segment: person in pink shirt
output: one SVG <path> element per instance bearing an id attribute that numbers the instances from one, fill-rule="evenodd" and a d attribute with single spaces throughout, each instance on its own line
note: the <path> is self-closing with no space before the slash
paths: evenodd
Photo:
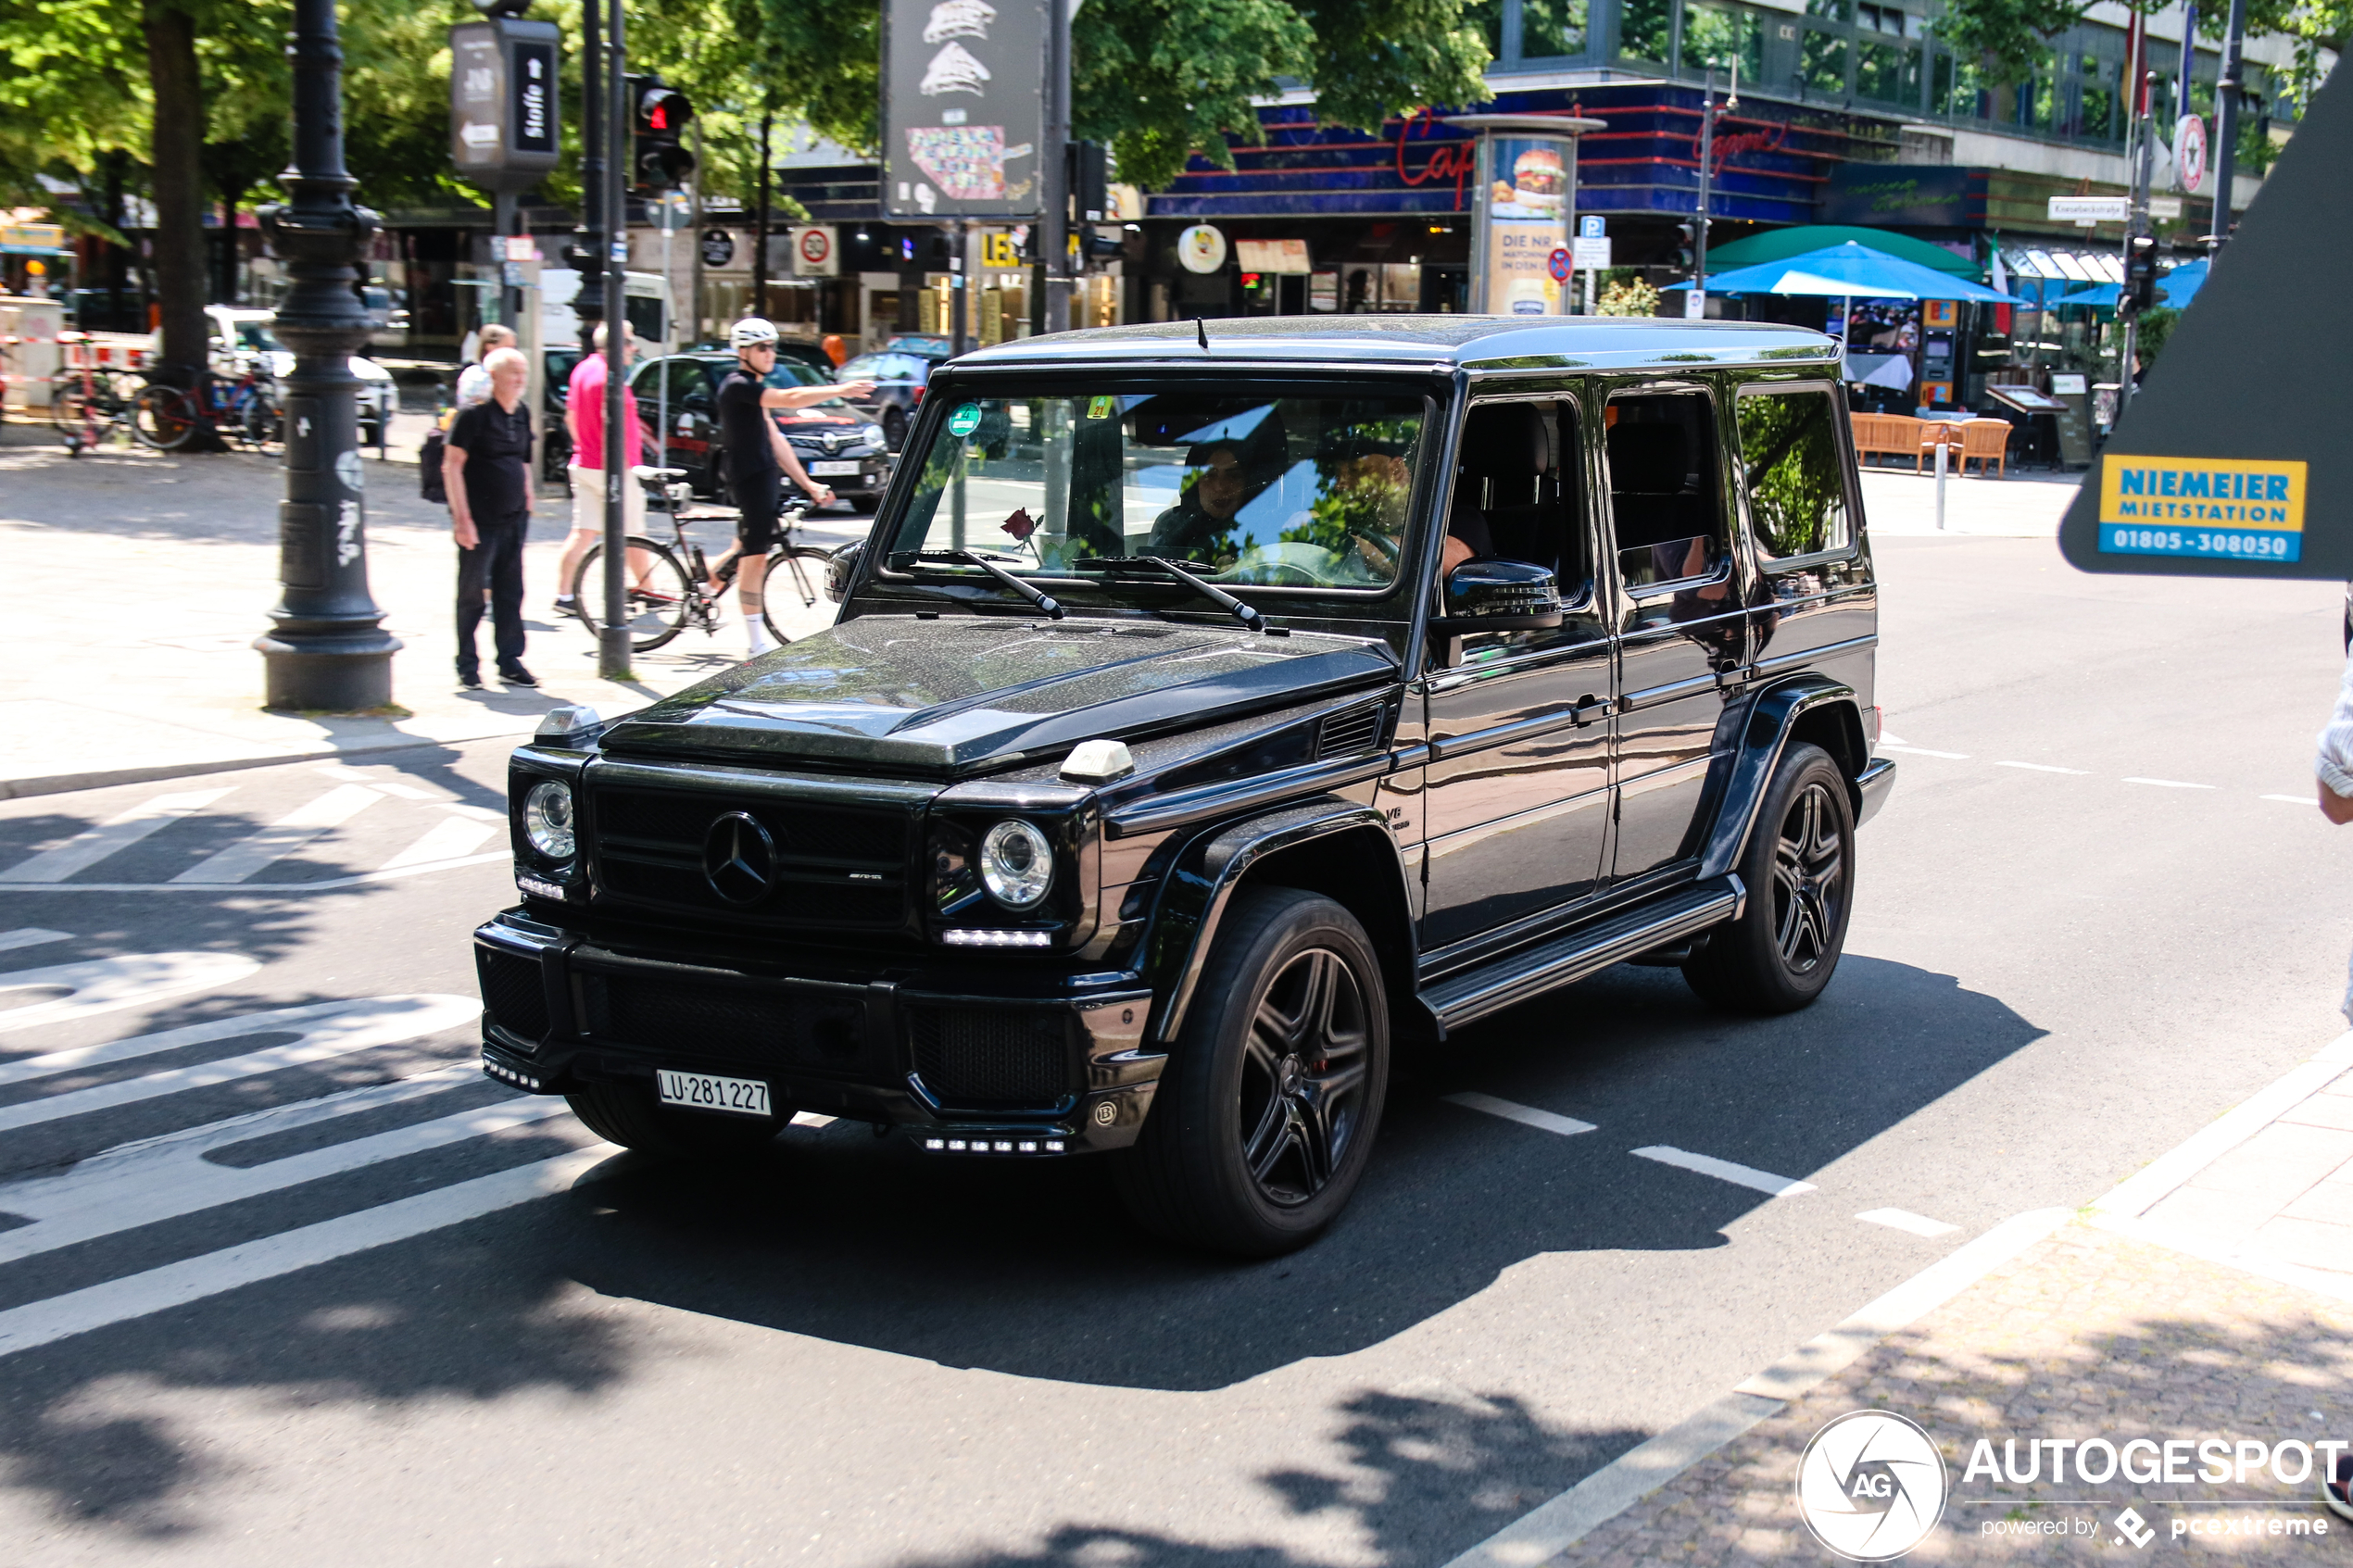
<path id="1" fill-rule="evenodd" d="M 554 611 L 560 615 L 578 615 L 576 577 L 585 555 L 602 537 L 604 512 L 605 406 L 608 363 L 604 352 L 606 327 L 600 322 L 592 332 L 592 352 L 583 356 L 568 379 L 565 421 L 573 442 L 570 471 L 573 500 L 573 527 L 560 564 Z M 623 388 L 623 473 L 642 463 L 644 436 L 633 391 Z M 644 531 L 645 499 L 643 488 L 634 478 L 624 478 L 623 495 L 625 531 L 635 535 Z M 633 550 L 629 566 L 634 579 L 641 582 L 652 558 Z M 625 321 L 623 325 L 624 349 L 634 358 L 634 333 Z"/>

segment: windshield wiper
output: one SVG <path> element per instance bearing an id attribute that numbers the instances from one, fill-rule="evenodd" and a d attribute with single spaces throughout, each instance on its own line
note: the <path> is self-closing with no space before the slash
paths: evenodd
<path id="1" fill-rule="evenodd" d="M 1029 600 L 1044 614 L 1056 621 L 1065 618 L 1065 611 L 1058 602 L 1032 584 L 996 565 L 997 558 L 968 550 L 947 550 L 893 553 L 889 563 L 896 571 L 918 561 L 940 561 L 976 566 Z"/>
<path id="2" fill-rule="evenodd" d="M 1082 571 L 1098 568 L 1114 570 L 1146 567 L 1164 571 L 1231 614 L 1248 629 L 1263 633 L 1266 629 L 1264 619 L 1258 610 L 1173 561 L 1157 557 L 1115 557 L 1089 558 L 1074 563 L 1074 570 Z"/>

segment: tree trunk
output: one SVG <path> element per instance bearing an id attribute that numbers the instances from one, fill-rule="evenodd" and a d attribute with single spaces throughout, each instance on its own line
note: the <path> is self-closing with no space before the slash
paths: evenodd
<path id="1" fill-rule="evenodd" d="M 205 127 L 194 17 L 168 0 L 142 0 L 153 106 L 151 158 L 155 220 L 153 269 L 160 313 L 159 347 L 154 378 L 185 388 L 199 388 L 208 370 L 207 301 L 208 272 L 202 220 L 204 198 L 201 161 Z M 208 420 L 201 420 L 189 444 L 191 449 L 220 449 L 222 444 Z"/>

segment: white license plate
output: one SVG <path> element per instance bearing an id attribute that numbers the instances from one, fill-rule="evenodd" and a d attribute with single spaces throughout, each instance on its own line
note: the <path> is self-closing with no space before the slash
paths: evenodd
<path id="1" fill-rule="evenodd" d="M 846 459 L 815 461 L 807 465 L 808 470 L 812 476 L 827 476 L 858 475 L 862 468 L 860 461 Z"/>
<path id="2" fill-rule="evenodd" d="M 765 1082 L 663 1070 L 657 1071 L 659 1098 L 665 1104 L 765 1117 L 772 1115 L 769 1085 Z"/>

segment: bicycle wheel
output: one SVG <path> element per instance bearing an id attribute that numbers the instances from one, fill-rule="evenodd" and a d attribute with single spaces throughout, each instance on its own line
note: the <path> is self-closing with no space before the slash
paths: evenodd
<path id="1" fill-rule="evenodd" d="M 628 595 L 628 628 L 635 651 L 648 651 L 664 646 L 686 628 L 693 602 L 687 573 L 669 547 L 637 535 L 627 539 L 629 554 L 642 552 L 653 558 L 642 583 L 630 587 Z M 601 543 L 588 550 L 573 584 L 581 619 L 593 634 L 600 634 L 603 600 Z"/>
<path id="2" fill-rule="evenodd" d="M 283 414 L 269 393 L 258 386 L 247 390 L 241 401 L 238 410 L 242 439 L 258 449 L 280 440 L 283 428 Z"/>
<path id="3" fill-rule="evenodd" d="M 824 594 L 830 554 L 822 548 L 807 546 L 780 545 L 773 549 L 767 558 L 767 571 L 763 584 L 762 621 L 771 635 L 781 646 L 792 640 L 779 625 L 773 609 L 779 594 L 788 589 L 799 601 L 801 609 L 811 608 Z"/>
<path id="4" fill-rule="evenodd" d="M 174 450 L 183 445 L 194 432 L 196 421 L 193 405 L 185 393 L 170 385 L 151 384 L 138 393 L 132 408 L 132 429 L 140 443 L 160 450 Z"/>
<path id="5" fill-rule="evenodd" d="M 97 413 L 99 423 L 105 423 L 107 419 L 102 383 L 86 384 L 81 371 L 68 371 L 53 378 L 50 383 L 50 415 L 54 427 L 63 434 L 76 435 L 87 429 L 94 408 Z"/>

